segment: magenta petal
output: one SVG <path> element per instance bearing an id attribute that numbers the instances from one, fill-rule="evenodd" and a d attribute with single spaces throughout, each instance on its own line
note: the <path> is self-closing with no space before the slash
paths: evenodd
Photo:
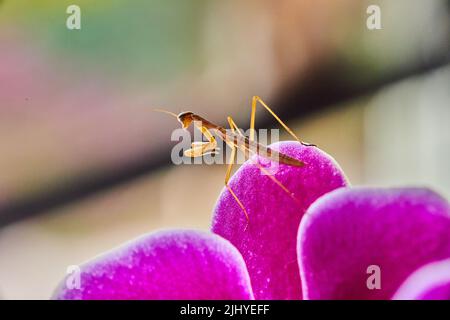
<path id="1" fill-rule="evenodd" d="M 412 274 L 401 286 L 394 296 L 394 299 L 399 300 L 450 300 L 450 258 L 442 261 L 431 263 L 421 268 Z"/>
<path id="2" fill-rule="evenodd" d="M 392 189 L 362 188 L 336 190 L 317 200 L 308 210 L 300 225 L 298 249 L 304 296 L 308 299 L 390 299 L 402 282 L 414 271 L 426 263 L 450 257 L 450 212 L 448 202 L 431 190 L 416 188 Z M 374 286 L 379 275 L 381 290 Z"/>
<path id="3" fill-rule="evenodd" d="M 81 289 L 69 289 L 66 284 L 67 278 L 62 282 L 53 296 L 57 299 L 253 299 L 248 273 L 241 255 L 228 241 L 216 235 L 197 231 L 163 231 L 143 236 L 80 266 L 81 270 Z"/>
<path id="4" fill-rule="evenodd" d="M 296 253 L 296 238 L 300 220 L 310 204 L 323 194 L 335 189 L 346 185 L 346 179 L 342 171 L 332 158 L 316 147 L 306 147 L 297 142 L 284 142 L 270 146 L 272 148 L 306 163 L 305 167 L 297 167 L 281 164 L 278 171 L 274 176 L 295 195 L 299 202 L 294 201 L 284 190 L 267 176 L 262 174 L 258 167 L 247 160 L 230 180 L 230 185 L 249 213 L 249 222 L 247 227 L 247 221 L 243 212 L 228 190 L 224 188 L 216 205 L 212 228 L 214 232 L 229 240 L 239 249 L 243 256 L 248 268 L 256 299 L 301 299 L 301 286 Z"/>

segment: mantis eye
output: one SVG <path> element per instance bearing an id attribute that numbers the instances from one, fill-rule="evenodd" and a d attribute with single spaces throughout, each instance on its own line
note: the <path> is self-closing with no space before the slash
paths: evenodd
<path id="1" fill-rule="evenodd" d="M 184 129 L 187 129 L 191 123 L 192 121 L 192 119 L 186 117 L 182 119 L 179 119 L 179 121 L 182 125 L 183 130 Z"/>

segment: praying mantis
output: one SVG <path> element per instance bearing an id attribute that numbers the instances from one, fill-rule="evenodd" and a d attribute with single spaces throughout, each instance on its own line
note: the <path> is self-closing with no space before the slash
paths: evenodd
<path id="1" fill-rule="evenodd" d="M 228 163 L 225 179 L 225 186 L 243 211 L 248 223 L 249 221 L 249 216 L 246 208 L 229 185 L 229 181 L 232 168 L 235 162 L 237 149 L 247 156 L 253 152 L 269 160 L 288 165 L 297 167 L 301 167 L 306 164 L 302 161 L 294 158 L 275 150 L 255 141 L 254 133 L 256 110 L 258 103 L 268 111 L 296 141 L 306 146 L 315 146 L 315 145 L 303 142 L 294 133 L 259 96 L 253 96 L 251 106 L 250 129 L 249 137 L 244 136 L 230 115 L 227 119 L 230 129 L 229 131 L 224 128 L 209 121 L 193 112 L 187 111 L 176 114 L 166 110 L 156 109 L 154 111 L 162 112 L 175 116 L 181 124 L 183 129 L 188 129 L 192 123 L 198 128 L 207 141 L 193 142 L 190 149 L 184 151 L 184 155 L 190 157 L 200 157 L 206 154 L 214 152 L 217 147 L 217 142 L 211 130 L 231 148 L 231 152 Z M 258 163 L 253 163 L 288 194 L 292 198 L 298 202 L 292 193 L 277 179 Z"/>

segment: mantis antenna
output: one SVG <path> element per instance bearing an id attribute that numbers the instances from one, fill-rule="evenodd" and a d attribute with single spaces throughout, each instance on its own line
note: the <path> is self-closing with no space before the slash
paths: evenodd
<path id="1" fill-rule="evenodd" d="M 172 116 L 173 116 L 178 119 L 178 115 L 172 112 L 166 110 L 160 109 L 153 109 L 153 111 L 164 113 L 168 114 Z"/>

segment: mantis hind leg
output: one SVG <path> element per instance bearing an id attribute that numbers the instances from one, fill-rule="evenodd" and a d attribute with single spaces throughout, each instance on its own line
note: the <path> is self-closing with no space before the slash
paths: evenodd
<path id="1" fill-rule="evenodd" d="M 259 102 L 261 106 L 263 106 L 282 126 L 295 140 L 306 146 L 316 146 L 313 144 L 307 143 L 300 140 L 292 130 L 283 122 L 267 104 L 258 96 L 253 96 L 252 101 L 251 109 L 250 126 L 250 138 L 249 136 L 250 142 L 254 140 L 255 125 L 256 107 L 258 103 Z"/>
<path id="2" fill-rule="evenodd" d="M 274 111 L 269 108 L 265 102 L 258 96 L 253 96 L 252 101 L 250 123 L 250 135 L 249 140 L 254 141 L 255 124 L 256 108 L 258 102 L 278 121 L 289 134 L 295 138 L 295 140 L 306 146 L 316 146 L 313 144 L 311 144 L 300 141 L 300 140 L 290 128 L 276 115 Z M 299 201 L 289 189 L 280 181 L 264 168 L 260 163 L 254 162 L 255 165 L 267 176 L 276 184 L 297 203 L 299 204 Z"/>
<path id="3" fill-rule="evenodd" d="M 252 162 L 266 175 L 285 192 L 295 201 L 298 203 L 298 200 L 289 189 L 285 186 L 275 177 L 271 174 L 262 166 L 257 162 Z M 227 119 L 231 129 L 234 134 L 237 131 L 239 135 L 243 136 L 243 135 L 240 131 L 235 123 L 231 117 L 228 117 Z M 229 158 L 233 160 L 234 163 L 236 148 L 234 145 L 229 145 L 232 149 L 232 157 Z M 231 172 L 231 164 L 228 168 L 227 175 L 228 179 Z M 245 148 L 242 148 L 242 152 L 246 152 Z M 242 205 L 242 209 L 246 212 L 244 207 Z M 227 177 L 226 180 L 227 182 Z"/>

